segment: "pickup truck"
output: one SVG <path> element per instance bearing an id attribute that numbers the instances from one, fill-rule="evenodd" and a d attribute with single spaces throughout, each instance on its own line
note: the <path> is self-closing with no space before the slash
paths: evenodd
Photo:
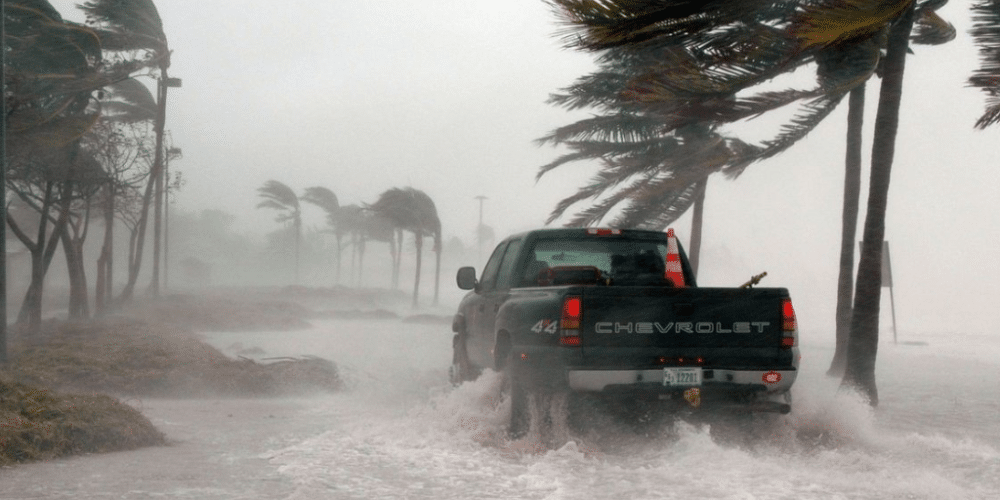
<path id="1" fill-rule="evenodd" d="M 535 394 L 556 392 L 585 393 L 615 401 L 656 400 L 692 411 L 726 407 L 745 412 L 789 413 L 791 400 L 789 391 L 796 377 L 799 359 L 796 317 L 786 288 L 753 288 L 751 282 L 734 288 L 699 288 L 683 249 L 672 232 L 622 229 L 568 228 L 536 230 L 509 236 L 496 247 L 477 280 L 474 267 L 462 267 L 457 274 L 458 287 L 467 291 L 453 320 L 453 362 L 449 374 L 454 385 L 475 379 L 488 368 L 503 373 L 511 401 L 510 433 L 517 436 L 528 430 L 527 399 Z"/>

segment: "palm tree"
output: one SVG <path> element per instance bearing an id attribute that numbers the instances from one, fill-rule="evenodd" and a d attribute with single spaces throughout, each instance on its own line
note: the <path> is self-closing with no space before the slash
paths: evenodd
<path id="1" fill-rule="evenodd" d="M 571 28 L 571 44 L 587 50 L 602 50 L 617 47 L 643 47 L 659 41 L 678 47 L 710 48 L 706 53 L 718 63 L 715 72 L 742 90 L 764 78 L 770 78 L 811 59 L 817 61 L 821 80 L 836 77 L 820 86 L 821 97 L 809 96 L 814 111 L 792 121 L 783 135 L 765 145 L 757 159 L 765 159 L 800 137 L 798 133 L 825 116 L 846 92 L 866 80 L 880 60 L 875 41 L 890 26 L 872 157 L 872 180 L 857 289 L 844 385 L 860 390 L 874 406 L 878 402 L 874 378 L 874 362 L 876 350 L 881 246 L 884 233 L 885 197 L 892 160 L 905 55 L 915 18 L 920 20 L 916 36 L 935 36 L 950 27 L 932 12 L 941 2 L 922 2 L 918 13 L 914 0 L 883 2 L 865 0 L 798 5 L 774 3 L 740 2 L 680 3 L 660 2 L 553 0 Z M 671 105 L 671 121 L 684 120 L 693 115 L 689 110 L 713 119 L 742 111 L 748 103 L 758 114 L 769 106 L 752 101 L 731 107 L 733 92 L 726 92 L 711 98 L 711 85 L 703 85 L 699 98 L 678 104 L 674 75 L 683 73 L 683 66 L 669 61 L 629 87 L 628 93 L 636 100 L 647 102 L 664 101 Z M 734 55 L 741 62 L 749 59 L 750 65 L 731 65 Z M 752 37 L 740 45 L 738 31 Z M 715 84 L 720 78 L 694 79 Z M 778 93 L 786 101 L 793 94 Z M 842 57 L 858 53 L 866 57 Z"/>
<path id="2" fill-rule="evenodd" d="M 334 232 L 337 242 L 338 253 L 337 270 L 337 281 L 340 282 L 341 270 L 341 264 L 340 255 L 344 246 L 342 239 L 347 234 L 350 238 L 350 244 L 352 249 L 351 262 L 351 274 L 357 284 L 360 279 L 360 270 L 357 271 L 357 275 L 355 277 L 356 269 L 355 264 L 358 260 L 358 255 L 362 245 L 360 237 L 363 231 L 363 225 L 364 209 L 360 206 L 356 204 L 350 204 L 342 207 L 337 211 L 334 226 Z"/>
<path id="3" fill-rule="evenodd" d="M 338 199 L 334 193 L 328 188 L 317 186 L 306 188 L 300 198 L 301 200 L 312 204 L 322 209 L 326 216 L 327 223 L 330 227 L 330 231 L 337 235 L 337 215 L 340 208 Z M 339 281 L 339 275 L 341 251 L 339 237 L 337 237 L 337 278 Z"/>
<path id="4" fill-rule="evenodd" d="M 866 218 L 863 230 L 863 245 L 858 270 L 847 355 L 847 361 L 842 385 L 856 390 L 865 396 L 872 406 L 878 406 L 878 393 L 875 378 L 875 365 L 878 343 L 878 326 L 881 292 L 881 273 L 882 251 L 885 229 L 885 216 L 890 175 L 894 154 L 906 54 L 915 15 L 915 3 L 911 3 L 891 28 L 888 42 L 873 141 L 869 193 Z"/>
<path id="5" fill-rule="evenodd" d="M 437 255 L 437 266 L 435 286 L 435 305 L 438 299 L 438 285 L 440 273 L 441 225 L 434 203 L 431 198 L 422 191 L 409 187 L 406 188 L 392 188 L 382 193 L 376 202 L 367 207 L 374 213 L 392 222 L 399 231 L 410 231 L 414 236 L 416 251 L 416 265 L 414 289 L 412 302 L 413 308 L 418 306 L 419 289 L 421 270 L 423 239 L 427 236 L 434 237 L 434 250 Z"/>
<path id="6" fill-rule="evenodd" d="M 827 376 L 842 376 L 845 370 L 851 325 L 853 290 L 854 258 L 854 243 L 856 236 L 861 184 L 861 170 L 862 134 L 865 90 L 865 85 L 861 84 L 850 92 L 846 143 L 845 178 L 843 201 L 841 241 L 835 322 L 836 327 L 836 344 L 835 353 L 827 372 Z M 910 38 L 911 43 L 925 45 L 936 45 L 946 43 L 954 39 L 956 34 L 954 27 L 936 15 L 933 9 L 943 5 L 931 4 L 917 12 L 916 24 Z M 881 36 L 874 40 L 881 46 L 885 43 Z"/>
<path id="7" fill-rule="evenodd" d="M 97 32 L 104 50 L 121 53 L 144 51 L 149 55 L 144 61 L 147 67 L 155 68 L 158 72 L 157 85 L 157 108 L 154 129 L 156 140 L 153 163 L 144 197 L 140 222 L 135 265 L 130 267 L 129 280 L 122 294 L 123 301 L 131 298 L 141 265 L 149 205 L 154 202 L 154 258 L 153 273 L 150 289 L 158 297 L 164 172 L 164 142 L 167 87 L 180 85 L 178 80 L 168 78 L 171 54 L 157 8 L 151 0 L 91 0 L 77 6 L 87 15 L 87 24 Z"/>
<path id="8" fill-rule="evenodd" d="M 259 195 L 263 199 L 256 208 L 269 208 L 279 211 L 275 221 L 281 223 L 292 222 L 294 234 L 294 283 L 299 284 L 300 247 L 301 243 L 301 209 L 298 197 L 290 187 L 276 180 L 270 180 L 257 190 Z"/>
<path id="9" fill-rule="evenodd" d="M 846 354 L 849 336 L 853 293 L 854 247 L 859 209 L 859 201 L 861 185 L 861 164 L 863 115 L 864 111 L 865 85 L 860 85 L 851 91 L 849 101 L 842 217 L 841 243 L 835 323 L 836 349 L 827 376 L 842 376 L 846 361 Z"/>
<path id="10" fill-rule="evenodd" d="M 358 262 L 359 271 L 358 276 L 360 281 L 363 270 L 363 260 L 366 241 L 376 241 L 388 243 L 392 271 L 391 282 L 394 289 L 398 284 L 399 263 L 395 233 L 395 228 L 393 222 L 368 209 L 362 209 L 357 220 L 357 232 L 361 243 Z"/>
<path id="11" fill-rule="evenodd" d="M 646 40 L 640 47 L 612 47 L 599 57 L 599 70 L 550 98 L 550 102 L 571 109 L 596 108 L 601 114 L 558 129 L 538 141 L 567 146 L 571 152 L 542 167 L 540 175 L 571 161 L 596 160 L 604 167 L 584 188 L 561 202 L 551 214 L 549 222 L 560 216 L 570 205 L 588 199 L 604 196 L 566 225 L 593 225 L 617 210 L 621 211 L 610 225 L 662 229 L 694 205 L 696 214 L 692 222 L 692 257 L 696 266 L 700 246 L 703 206 L 708 176 L 719 171 L 736 178 L 749 164 L 776 155 L 803 137 L 834 109 L 850 86 L 875 70 L 870 58 L 853 66 L 854 72 L 847 75 L 830 73 L 823 76 L 815 89 L 762 92 L 749 97 L 735 97 L 743 89 L 775 75 L 776 68 L 790 69 L 821 58 L 823 52 L 797 54 L 795 46 L 784 41 L 784 48 L 757 54 L 742 54 L 731 50 L 729 59 L 719 58 L 718 48 L 745 43 L 742 32 L 719 30 L 709 42 L 683 43 L 672 37 L 668 43 Z M 717 134 L 717 127 L 793 104 L 799 105 L 802 111 L 772 139 L 759 145 L 749 145 L 736 137 Z M 755 29 L 779 41 L 770 27 Z"/>

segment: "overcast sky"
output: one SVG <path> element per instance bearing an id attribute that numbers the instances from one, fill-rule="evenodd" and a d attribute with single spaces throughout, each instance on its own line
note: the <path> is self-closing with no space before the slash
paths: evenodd
<path id="1" fill-rule="evenodd" d="M 370 202 L 387 188 L 409 186 L 426 191 L 437 203 L 446 239 L 456 235 L 471 244 L 478 217 L 477 195 L 485 195 L 484 220 L 501 234 L 541 225 L 556 202 L 588 180 L 592 168 L 569 164 L 535 183 L 537 168 L 553 159 L 559 151 L 532 143 L 553 128 L 583 118 L 545 104 L 546 97 L 594 68 L 591 56 L 562 48 L 555 17 L 541 0 L 317 1 L 214 0 L 197 3 L 157 0 L 173 56 L 170 74 L 183 79 L 183 88 L 170 90 L 167 127 L 185 156 L 173 165 L 187 180 L 175 206 L 188 212 L 217 207 L 239 216 L 239 230 L 264 232 L 276 229 L 272 212 L 256 209 L 256 189 L 271 178 L 297 189 L 322 185 L 336 192 L 342 204 Z M 902 115 L 887 218 L 899 327 L 905 332 L 947 329 L 992 334 L 1000 292 L 998 128 L 978 132 L 971 127 L 983 108 L 984 97 L 964 83 L 978 61 L 968 35 L 967 2 L 952 2 L 938 13 L 960 27 L 958 40 L 941 47 L 917 46 L 908 61 Z M 831 331 L 839 246 L 846 104 L 804 142 L 768 163 L 754 165 L 735 181 L 712 177 L 708 190 L 701 283 L 734 286 L 762 271 L 770 272 L 763 284 L 788 287 L 796 301 L 803 330 Z M 865 176 L 878 81 L 869 86 Z M 686 216 L 673 225 L 685 241 L 691 224 Z M 80 18 L 65 1 L 52 2 L 70 19 Z M 888 318 L 889 293 L 882 300 Z M 322 224 L 317 210 L 311 223 Z"/>

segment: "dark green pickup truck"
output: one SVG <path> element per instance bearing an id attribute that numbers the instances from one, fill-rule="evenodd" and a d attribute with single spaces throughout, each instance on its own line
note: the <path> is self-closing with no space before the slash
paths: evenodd
<path id="1" fill-rule="evenodd" d="M 735 407 L 745 412 L 790 412 L 790 389 L 796 377 L 799 358 L 796 321 L 786 288 L 698 288 L 688 261 L 672 232 L 607 229 L 542 229 L 510 236 L 497 246 L 478 280 L 473 267 L 460 268 L 457 277 L 458 287 L 470 291 L 461 302 L 454 320 L 452 382 L 456 384 L 477 378 L 484 368 L 502 372 L 510 383 L 512 434 L 524 432 L 527 397 L 536 392 L 566 391 L 622 399 L 673 401 L 687 408 Z"/>

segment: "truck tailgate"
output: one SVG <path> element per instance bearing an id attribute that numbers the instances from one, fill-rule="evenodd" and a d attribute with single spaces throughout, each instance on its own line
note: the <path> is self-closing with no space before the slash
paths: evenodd
<path id="1" fill-rule="evenodd" d="M 594 367 L 637 366 L 657 366 L 694 363 L 704 366 L 778 366 L 791 364 L 791 354 L 782 347 L 782 299 L 788 297 L 787 289 L 780 288 L 735 289 L 729 288 L 602 287 L 581 288 L 582 312 L 580 331 L 583 365 Z"/>

